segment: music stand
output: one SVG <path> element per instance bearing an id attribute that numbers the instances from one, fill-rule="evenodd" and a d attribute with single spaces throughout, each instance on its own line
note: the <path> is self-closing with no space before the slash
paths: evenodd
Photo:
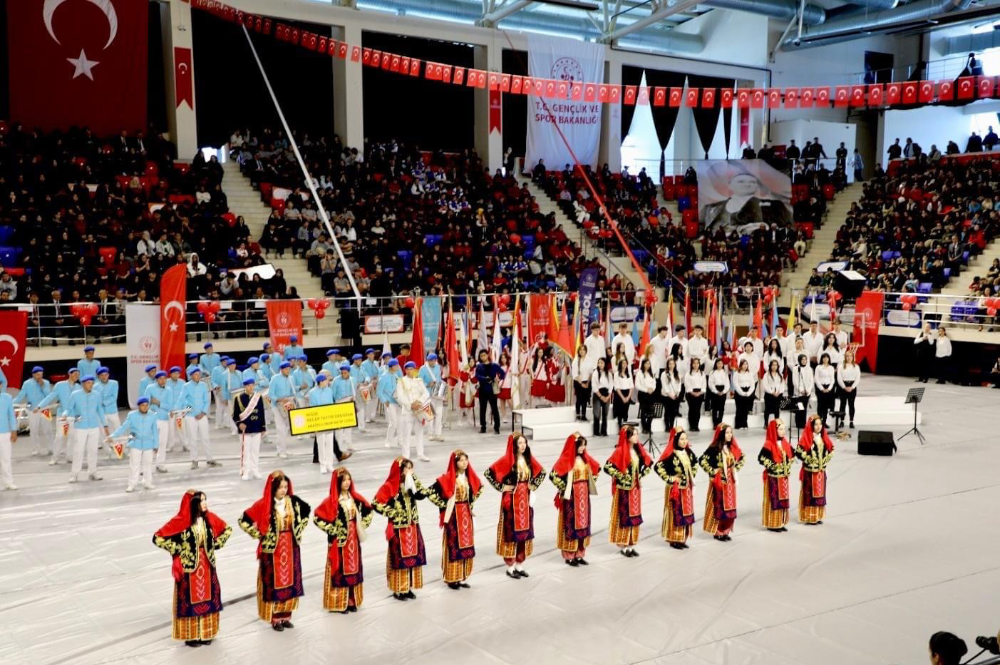
<path id="1" fill-rule="evenodd" d="M 647 415 L 650 420 L 650 431 L 647 436 L 646 440 L 643 444 L 647 451 L 652 455 L 659 455 L 660 451 L 659 446 L 653 441 L 652 424 L 654 420 L 663 419 L 665 410 L 663 402 L 653 402 L 649 407 L 649 411 Z M 642 419 L 640 414 L 640 421 Z"/>
<path id="2" fill-rule="evenodd" d="M 789 421 L 787 428 L 790 432 L 792 427 L 795 426 L 795 421 L 794 414 L 801 410 L 805 410 L 806 406 L 802 400 L 809 400 L 808 396 L 804 397 L 791 397 L 784 396 L 779 403 L 779 411 L 786 410 L 789 412 Z M 796 425 L 796 438 L 798 434 L 798 429 Z"/>
<path id="3" fill-rule="evenodd" d="M 898 438 L 900 440 L 910 434 L 916 434 L 922 446 L 925 442 L 925 438 L 920 431 L 917 424 L 918 414 L 917 409 L 922 400 L 926 388 L 921 387 L 919 388 L 910 388 L 906 396 L 904 404 L 913 404 L 913 409 L 914 423 L 912 428 Z"/>

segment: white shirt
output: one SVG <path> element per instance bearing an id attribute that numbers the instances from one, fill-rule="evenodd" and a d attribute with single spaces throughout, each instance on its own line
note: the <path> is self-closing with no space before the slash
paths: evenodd
<path id="1" fill-rule="evenodd" d="M 571 376 L 574 381 L 579 381 L 584 382 L 590 379 L 589 373 L 583 371 L 586 364 L 585 359 L 583 363 L 579 357 L 575 357 L 571 364 Z"/>
<path id="2" fill-rule="evenodd" d="M 736 393 L 744 397 L 750 396 L 755 392 L 757 380 L 755 374 L 748 371 L 734 373 L 733 379 L 733 388 Z"/>
<path id="3" fill-rule="evenodd" d="M 837 366 L 843 361 L 843 353 L 837 349 L 831 346 L 832 347 L 823 348 L 817 355 L 817 359 L 821 358 L 823 354 L 829 354 L 831 365 Z"/>
<path id="4" fill-rule="evenodd" d="M 403 376 L 397 383 L 395 394 L 395 398 L 404 414 L 411 413 L 411 406 L 413 402 L 419 402 L 422 404 L 428 401 L 430 397 L 429 393 L 423 381 L 420 377 L 415 377 Z"/>
<path id="5" fill-rule="evenodd" d="M 707 379 L 707 384 L 710 391 L 718 395 L 723 395 L 728 394 L 730 387 L 728 372 L 722 368 L 722 370 L 716 369 L 711 372 Z M 721 390 L 716 389 L 718 386 L 722 386 Z"/>
<path id="6" fill-rule="evenodd" d="M 666 367 L 666 360 L 670 347 L 670 339 L 662 337 L 658 334 L 648 342 L 654 351 L 651 360 L 652 369 L 656 375 Z"/>
<path id="7" fill-rule="evenodd" d="M 757 337 L 752 338 L 748 337 L 742 337 L 738 343 L 738 348 L 742 350 L 748 341 L 752 344 L 754 351 L 758 358 L 762 357 L 764 353 L 764 345 L 762 340 Z"/>
<path id="8" fill-rule="evenodd" d="M 765 371 L 770 371 L 770 364 L 772 360 L 776 360 L 778 363 L 778 373 L 783 375 L 785 366 L 785 360 L 779 353 L 767 352 L 762 360 Z"/>
<path id="9" fill-rule="evenodd" d="M 805 348 L 803 343 L 803 348 L 799 349 L 795 348 L 796 345 L 791 346 L 786 352 L 786 365 L 790 368 L 798 364 L 798 355 L 805 355 L 808 360 L 810 356 L 808 349 Z"/>
<path id="10" fill-rule="evenodd" d="M 629 371 L 624 374 L 619 374 L 615 371 L 613 380 L 614 388 L 623 392 L 630 391 L 634 386 L 634 380 Z"/>
<path id="11" fill-rule="evenodd" d="M 688 358 L 697 358 L 702 361 L 703 366 L 708 354 L 708 341 L 703 337 L 694 336 L 688 340 L 687 347 L 685 354 Z"/>
<path id="12" fill-rule="evenodd" d="M 759 375 L 759 371 L 761 363 L 760 357 L 754 353 L 748 354 L 743 352 L 738 355 L 738 365 L 742 363 L 745 359 L 747 361 L 749 370 L 755 377 Z"/>
<path id="13" fill-rule="evenodd" d="M 818 351 L 823 347 L 823 334 L 819 332 L 814 333 L 810 331 L 806 331 L 803 335 L 803 339 L 805 343 L 805 347 L 810 359 L 814 360 L 818 359 Z"/>
<path id="14" fill-rule="evenodd" d="M 814 379 L 812 367 L 807 364 L 805 367 L 796 365 L 790 368 L 790 373 L 794 394 L 793 396 L 798 397 L 808 396 L 812 395 L 814 387 Z"/>
<path id="15" fill-rule="evenodd" d="M 817 391 L 827 392 L 832 389 L 836 381 L 835 370 L 833 366 L 818 365 L 815 369 L 814 374 L 814 380 Z"/>
<path id="16" fill-rule="evenodd" d="M 939 337 L 935 339 L 935 358 L 948 358 L 952 353 L 952 344 L 950 338 L 946 337 Z"/>
<path id="17" fill-rule="evenodd" d="M 611 374 L 600 373 L 595 369 L 591 375 L 591 383 L 590 387 L 595 395 L 599 393 L 601 389 L 606 389 L 610 392 L 614 386 L 614 380 Z"/>
<path id="18" fill-rule="evenodd" d="M 764 393 L 772 395 L 786 395 L 786 387 L 785 382 L 781 374 L 777 374 L 769 372 L 764 375 L 762 382 L 762 389 Z"/>
<path id="19" fill-rule="evenodd" d="M 631 334 L 624 334 L 619 333 L 614 336 L 611 346 L 612 355 L 616 354 L 619 345 L 624 346 L 623 351 L 629 363 L 632 364 L 634 361 L 636 353 L 636 348 Z"/>
<path id="20" fill-rule="evenodd" d="M 842 349 L 846 349 L 849 342 L 849 333 L 843 330 L 834 332 L 838 343 L 838 346 Z"/>
<path id="21" fill-rule="evenodd" d="M 587 351 L 581 371 L 584 373 L 591 373 L 596 370 L 598 359 L 606 356 L 607 348 L 605 339 L 600 335 L 588 335 L 584 341 L 584 345 Z"/>
<path id="22" fill-rule="evenodd" d="M 635 375 L 635 379 L 634 384 L 637 391 L 647 394 L 650 394 L 654 392 L 656 387 L 656 379 L 654 375 L 648 374 L 641 372 L 637 372 Z"/>
<path id="23" fill-rule="evenodd" d="M 668 354 L 673 348 L 675 344 L 680 344 L 682 350 L 685 356 L 687 353 L 687 346 L 689 341 L 687 337 L 682 338 L 676 335 L 670 338 L 670 342 L 668 346 Z"/>
<path id="24" fill-rule="evenodd" d="M 693 393 L 696 389 L 704 393 L 706 388 L 706 378 L 704 374 L 701 370 L 693 370 L 684 376 L 684 385 L 688 393 Z"/>
<path id="25" fill-rule="evenodd" d="M 672 399 L 677 399 L 680 395 L 683 383 L 681 379 L 676 378 L 671 374 L 667 374 L 665 370 L 660 376 L 661 390 L 661 394 Z"/>
<path id="26" fill-rule="evenodd" d="M 849 366 L 844 365 L 838 368 L 837 373 L 837 384 L 843 389 L 847 388 L 846 382 L 852 382 L 851 386 L 856 393 L 860 378 L 860 369 L 857 364 L 853 364 Z"/>

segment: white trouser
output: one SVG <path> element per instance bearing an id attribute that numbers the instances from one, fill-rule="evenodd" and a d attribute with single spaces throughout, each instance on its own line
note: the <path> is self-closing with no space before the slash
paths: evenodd
<path id="1" fill-rule="evenodd" d="M 85 452 L 87 459 L 88 473 L 92 474 L 96 473 L 97 467 L 97 451 L 101 432 L 100 428 L 76 428 L 72 459 L 72 475 L 78 475 L 82 469 Z"/>
<path id="2" fill-rule="evenodd" d="M 158 439 L 158 443 L 156 451 L 155 459 L 157 466 L 163 465 L 166 460 L 167 445 L 169 436 L 169 429 L 173 426 L 173 421 L 169 420 L 157 420 Z"/>
<path id="3" fill-rule="evenodd" d="M 432 405 L 434 409 L 435 416 L 429 424 L 430 434 L 434 436 L 441 437 L 442 435 L 442 430 L 446 414 L 446 404 L 444 399 L 432 398 Z"/>
<path id="4" fill-rule="evenodd" d="M 336 461 L 334 457 L 333 447 L 334 433 L 330 431 L 316 434 L 319 461 L 321 473 L 328 473 L 333 469 Z"/>
<path id="5" fill-rule="evenodd" d="M 47 437 L 52 435 L 51 431 L 51 423 L 39 413 L 29 411 L 28 415 L 32 453 L 36 454 L 42 451 L 42 443 Z"/>
<path id="6" fill-rule="evenodd" d="M 287 446 L 291 439 L 289 426 L 288 413 L 282 405 L 272 401 L 271 408 L 274 422 L 277 431 L 276 444 L 277 453 L 280 455 L 287 453 Z"/>
<path id="7" fill-rule="evenodd" d="M 234 426 L 231 418 L 229 415 L 228 403 L 219 396 L 219 393 L 215 393 L 215 429 L 226 429 L 228 423 L 230 426 L 230 430 Z"/>
<path id="8" fill-rule="evenodd" d="M 152 468 L 154 453 L 153 449 L 142 450 L 133 448 L 129 448 L 129 469 L 128 488 L 133 488 L 138 484 L 141 472 L 143 485 L 150 487 L 153 485 L 152 472 Z"/>
<path id="9" fill-rule="evenodd" d="M 214 388 L 210 381 L 206 381 L 208 390 L 209 403 L 208 407 L 206 411 L 206 417 L 210 416 L 212 412 L 212 408 L 211 407 L 216 395 Z"/>
<path id="10" fill-rule="evenodd" d="M 199 419 L 190 415 L 185 418 L 185 433 L 190 447 L 191 461 L 198 461 L 199 445 L 203 451 L 206 461 L 212 461 L 213 459 L 210 449 L 209 428 L 209 422 L 207 414 L 203 418 Z"/>
<path id="11" fill-rule="evenodd" d="M 418 456 L 424 456 L 424 439 L 423 437 L 424 427 L 418 415 L 414 415 L 413 412 L 407 409 L 406 412 L 401 412 L 399 418 L 399 427 L 401 431 L 402 447 L 402 455 L 406 458 L 410 458 L 411 444 L 411 435 L 415 432 L 416 438 L 416 447 Z"/>
<path id="12" fill-rule="evenodd" d="M 241 434 L 241 476 L 243 480 L 258 479 L 262 477 L 259 468 L 259 455 L 262 435 L 259 433 Z"/>
<path id="13" fill-rule="evenodd" d="M 119 414 L 117 412 L 113 413 L 105 414 L 106 422 L 110 432 L 114 432 L 119 427 L 121 423 Z M 109 455 L 113 460 L 117 457 L 109 444 Z M 103 437 L 100 442 L 100 445 L 103 446 Z"/>
<path id="14" fill-rule="evenodd" d="M 352 428 L 347 428 L 343 429 L 335 430 L 335 436 L 339 444 L 342 454 L 346 454 L 347 450 L 351 447 L 353 439 Z"/>
<path id="15" fill-rule="evenodd" d="M 12 469 L 11 452 L 11 436 L 10 432 L 0 433 L 0 481 L 5 488 L 14 485 Z"/>
<path id="16" fill-rule="evenodd" d="M 167 450 L 172 451 L 176 446 L 187 447 L 187 445 L 184 434 L 183 423 L 184 418 L 181 419 L 181 426 L 177 427 L 177 418 L 171 417 L 169 421 L 170 425 L 169 429 Z"/>
<path id="17" fill-rule="evenodd" d="M 71 422 L 65 432 L 61 423 L 57 417 L 53 429 L 52 452 L 53 461 L 61 456 L 65 459 L 69 459 L 70 455 L 70 450 L 75 437 L 75 427 Z"/>
<path id="18" fill-rule="evenodd" d="M 374 390 L 372 390 L 372 397 L 368 401 L 364 403 L 364 409 L 363 413 L 365 422 L 372 422 L 374 419 L 376 414 L 378 403 L 377 399 L 374 398 Z"/>
<path id="19" fill-rule="evenodd" d="M 355 394 L 354 401 L 357 416 L 358 430 L 364 432 L 366 428 L 366 421 L 365 417 L 366 411 L 366 404 L 361 396 L 360 391 Z"/>
<path id="20" fill-rule="evenodd" d="M 385 441 L 387 446 L 399 444 L 400 432 L 399 422 L 400 412 L 398 404 L 385 403 L 385 413 L 388 424 Z"/>

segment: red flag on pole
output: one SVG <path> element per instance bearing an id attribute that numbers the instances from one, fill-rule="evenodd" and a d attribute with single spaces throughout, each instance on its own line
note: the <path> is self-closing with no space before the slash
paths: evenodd
<path id="1" fill-rule="evenodd" d="M 445 335 L 445 350 L 448 366 L 448 376 L 456 381 L 460 379 L 461 369 L 461 364 L 457 338 L 455 331 L 455 325 L 453 307 L 451 299 L 449 297 L 449 309 L 445 320 L 446 324 Z"/>
<path id="2" fill-rule="evenodd" d="M 176 265 L 165 271 L 161 279 L 160 306 L 161 367 L 185 366 L 186 320 L 185 322 L 187 268 L 186 264 Z"/>
<path id="3" fill-rule="evenodd" d="M 567 304 L 568 298 L 566 298 L 560 311 L 558 335 L 556 341 L 557 344 L 571 359 L 575 353 L 573 336 L 573 330 L 569 322 L 568 315 Z"/>
<path id="4" fill-rule="evenodd" d="M 692 326 L 691 319 L 691 310 L 690 291 L 689 287 L 685 289 L 685 324 L 687 333 L 690 334 Z"/>
<path id="5" fill-rule="evenodd" d="M 290 300 L 269 300 L 265 303 L 271 344 L 277 351 L 284 353 L 285 348 L 290 344 L 293 335 L 299 340 L 303 339 L 302 322 L 302 307 L 300 301 Z"/>
<path id="6" fill-rule="evenodd" d="M 708 340 L 709 346 L 717 346 L 718 342 L 717 335 L 718 335 L 717 326 L 717 306 L 715 298 L 712 298 L 708 322 Z"/>
<path id="7" fill-rule="evenodd" d="M 642 358 L 646 348 L 650 341 L 651 337 L 651 318 L 652 313 L 650 309 L 646 307 L 645 312 L 645 318 L 637 355 L 638 358 Z"/>
<path id="8" fill-rule="evenodd" d="M 25 354 L 27 322 L 27 312 L 9 309 L 0 311 L 0 331 L 4 331 L 0 338 L 0 366 L 8 380 L 9 389 L 14 390 L 21 385 L 23 376 L 23 365 Z"/>
<path id="9" fill-rule="evenodd" d="M 412 316 L 413 320 L 413 327 L 410 348 L 411 348 L 410 359 L 415 362 L 418 368 L 424 364 L 425 353 L 424 348 L 422 318 L 422 299 L 417 298 L 414 304 Z"/>
<path id="10" fill-rule="evenodd" d="M 762 330 L 763 317 L 762 310 L 762 305 L 761 300 L 758 296 L 755 307 L 754 311 L 753 322 L 754 327 L 756 327 L 758 331 Z"/>

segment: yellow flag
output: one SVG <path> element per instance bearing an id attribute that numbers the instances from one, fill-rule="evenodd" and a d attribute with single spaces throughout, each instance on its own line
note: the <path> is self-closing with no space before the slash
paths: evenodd
<path id="1" fill-rule="evenodd" d="M 797 305 L 797 301 L 798 297 L 796 292 L 792 298 L 786 331 L 786 334 L 790 334 L 793 329 L 796 322 Z"/>

